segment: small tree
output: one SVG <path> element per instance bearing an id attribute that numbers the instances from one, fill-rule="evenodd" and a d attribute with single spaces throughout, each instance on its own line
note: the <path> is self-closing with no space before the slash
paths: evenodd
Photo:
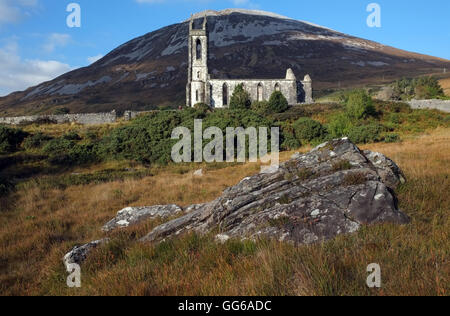
<path id="1" fill-rule="evenodd" d="M 244 89 L 243 84 L 238 84 L 240 85 L 237 85 L 230 100 L 230 109 L 249 109 L 251 106 L 251 102 L 249 93 Z"/>
<path id="2" fill-rule="evenodd" d="M 327 131 L 321 123 L 313 120 L 309 118 L 299 118 L 293 125 L 294 130 L 296 138 L 300 141 L 305 141 L 310 142 L 314 140 L 323 140 L 327 135 Z"/>
<path id="3" fill-rule="evenodd" d="M 375 115 L 376 111 L 371 97 L 367 94 L 365 90 L 356 90 L 349 94 L 348 99 L 346 105 L 347 114 L 353 119 L 359 120 L 360 119 L 367 118 L 368 116 Z"/>
<path id="4" fill-rule="evenodd" d="M 286 111 L 289 107 L 288 101 L 280 91 L 274 91 L 271 96 L 269 100 L 269 107 L 272 113 L 281 113 Z"/>

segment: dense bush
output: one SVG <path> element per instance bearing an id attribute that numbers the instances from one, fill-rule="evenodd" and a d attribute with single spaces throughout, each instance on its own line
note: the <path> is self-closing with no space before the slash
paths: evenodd
<path id="1" fill-rule="evenodd" d="M 345 113 L 340 113 L 335 115 L 331 118 L 331 119 L 327 127 L 328 132 L 332 138 L 337 138 L 342 137 L 348 135 L 348 134 L 353 127 L 355 122 Z"/>
<path id="2" fill-rule="evenodd" d="M 164 164 L 171 161 L 171 151 L 173 146 L 178 140 L 171 140 L 172 131 L 177 127 L 183 126 L 188 128 L 191 132 L 192 138 L 194 133 L 194 119 L 203 119 L 202 129 L 204 130 L 209 127 L 218 127 L 225 133 L 227 127 L 244 127 L 242 128 L 255 127 L 258 131 L 258 127 L 272 127 L 273 123 L 269 120 L 249 110 L 241 109 L 234 110 L 224 109 L 205 114 L 193 109 L 184 109 L 186 110 L 175 112 L 159 112 L 137 118 L 129 125 L 116 129 L 101 141 L 99 147 L 99 151 L 100 157 L 107 159 L 109 158 L 134 160 L 145 163 L 157 163 Z M 205 146 L 209 141 L 204 141 Z"/>
<path id="3" fill-rule="evenodd" d="M 327 135 L 327 131 L 322 124 L 309 118 L 301 118 L 292 125 L 294 129 L 296 138 L 300 141 L 305 141 L 310 142 L 314 140 L 323 140 Z"/>
<path id="4" fill-rule="evenodd" d="M 273 113 L 281 113 L 286 111 L 289 107 L 287 99 L 284 96 L 281 91 L 274 91 L 271 96 L 269 100 L 269 108 L 272 114 Z"/>
<path id="5" fill-rule="evenodd" d="M 207 104 L 203 103 L 198 103 L 194 105 L 194 109 L 196 109 L 198 111 L 206 113 L 206 112 L 210 112 L 211 110 L 211 109 Z"/>
<path id="6" fill-rule="evenodd" d="M 237 85 L 232 95 L 230 100 L 230 104 L 229 108 L 232 109 L 249 109 L 251 106 L 251 101 L 249 93 L 244 89 L 243 84 L 238 84 L 240 85 Z"/>
<path id="7" fill-rule="evenodd" d="M 385 101 L 375 100 L 374 105 L 376 109 L 376 111 L 383 113 L 410 113 L 412 110 L 409 104 L 402 102 Z"/>
<path id="8" fill-rule="evenodd" d="M 71 141 L 77 141 L 81 140 L 81 137 L 75 132 L 69 132 L 62 136 L 63 139 Z"/>
<path id="9" fill-rule="evenodd" d="M 50 141 L 43 147 L 43 152 L 49 156 L 49 160 L 52 164 L 68 166 L 75 165 L 80 165 L 89 163 L 97 160 L 96 147 L 92 144 L 79 144 L 73 140 L 66 139 L 65 137 L 60 137 L 62 138 L 57 138 Z"/>
<path id="10" fill-rule="evenodd" d="M 100 142 L 99 152 L 101 157 L 105 158 L 126 159 L 135 160 L 144 163 L 151 163 L 155 162 L 162 163 L 168 163 L 171 159 L 171 148 L 176 142 L 171 139 L 172 132 L 176 127 L 183 126 L 188 127 L 193 133 L 194 119 L 198 118 L 202 118 L 206 115 L 194 109 L 184 109 L 186 110 L 176 112 L 170 111 L 155 112 L 137 118 L 129 125 L 115 129 Z"/>
<path id="11" fill-rule="evenodd" d="M 392 133 L 390 134 L 386 134 L 384 138 L 384 141 L 387 143 L 393 143 L 400 142 L 401 140 L 400 136 L 398 134 Z"/>
<path id="12" fill-rule="evenodd" d="M 370 123 L 372 124 L 358 126 L 351 128 L 348 134 L 348 136 L 352 142 L 360 144 L 364 144 L 368 143 L 379 142 L 383 140 L 383 133 L 385 130 L 383 126 L 379 124 L 375 123 Z"/>
<path id="13" fill-rule="evenodd" d="M 25 132 L 19 129 L 15 129 L 0 125 L 0 154 L 6 154 L 11 153 L 17 150 L 19 146 L 23 141 L 28 134 Z"/>
<path id="14" fill-rule="evenodd" d="M 267 115 L 271 114 L 271 110 L 268 101 L 254 101 L 251 106 L 251 110 L 260 115 Z"/>
<path id="15" fill-rule="evenodd" d="M 288 123 L 282 123 L 281 126 L 281 142 L 280 149 L 283 150 L 294 150 L 298 148 L 302 145 L 300 141 L 296 138 L 295 133 L 295 131 L 292 125 Z"/>
<path id="16" fill-rule="evenodd" d="M 40 132 L 38 133 L 33 135 L 26 138 L 23 144 L 24 148 L 28 150 L 38 149 L 40 148 L 49 141 L 53 139 L 53 138 Z"/>
<path id="17" fill-rule="evenodd" d="M 346 101 L 346 112 L 349 117 L 357 120 L 366 118 L 370 116 L 374 116 L 376 113 L 376 111 L 371 98 L 364 90 L 355 90 L 348 95 L 348 99 Z"/>

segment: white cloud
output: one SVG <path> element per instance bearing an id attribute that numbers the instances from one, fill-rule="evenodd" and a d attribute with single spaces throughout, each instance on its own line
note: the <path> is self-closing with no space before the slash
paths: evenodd
<path id="1" fill-rule="evenodd" d="M 95 56 L 89 57 L 88 56 L 87 61 L 90 63 L 88 64 L 92 64 L 104 57 L 104 55 L 100 54 Z"/>
<path id="2" fill-rule="evenodd" d="M 16 42 L 12 41 L 0 49 L 0 96 L 3 96 L 15 91 L 24 90 L 29 87 L 56 78 L 56 77 L 73 69 L 70 65 L 53 60 L 23 59 L 18 55 L 18 46 Z"/>
<path id="3" fill-rule="evenodd" d="M 0 0 L 0 25 L 4 24 L 13 23 L 19 22 L 28 12 L 26 11 L 31 8 L 36 7 L 38 3 L 38 0 Z"/>
<path id="4" fill-rule="evenodd" d="M 67 45 L 71 40 L 71 36 L 69 34 L 53 33 L 51 34 L 50 34 L 45 43 L 43 46 L 44 52 L 45 50 L 48 54 L 54 51 L 57 47 L 63 47 Z"/>

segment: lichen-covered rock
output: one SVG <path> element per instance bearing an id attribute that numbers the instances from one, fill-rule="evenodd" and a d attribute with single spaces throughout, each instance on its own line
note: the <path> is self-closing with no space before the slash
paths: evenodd
<path id="1" fill-rule="evenodd" d="M 109 242 L 109 239 L 105 238 L 100 240 L 94 241 L 84 245 L 75 247 L 68 253 L 64 256 L 63 260 L 66 267 L 71 264 L 80 264 L 86 260 L 89 253 L 100 245 Z"/>
<path id="2" fill-rule="evenodd" d="M 224 191 L 221 197 L 209 203 L 192 207 L 188 214 L 157 227 L 140 241 L 147 242 L 159 241 L 190 231 L 206 233 L 216 230 L 220 231 L 219 242 L 229 238 L 249 238 L 268 237 L 283 241 L 301 244 L 309 244 L 333 238 L 337 235 L 356 232 L 363 225 L 388 222 L 400 224 L 409 223 L 409 218 L 398 209 L 396 199 L 392 190 L 396 185 L 404 180 L 402 173 L 394 162 L 380 154 L 368 152 L 362 152 L 352 143 L 346 138 L 324 143 L 305 155 L 296 155 L 273 172 L 263 173 L 244 179 L 238 184 Z"/>
<path id="3" fill-rule="evenodd" d="M 389 187 L 393 189 L 397 188 L 398 185 L 406 183 L 406 179 L 403 173 L 396 163 L 382 154 L 377 152 L 373 152 L 367 150 L 362 152 L 366 157 L 377 169 L 378 173 L 385 184 Z"/>
<path id="4" fill-rule="evenodd" d="M 181 208 L 175 205 L 158 205 L 160 206 L 142 207 L 129 207 L 119 211 L 116 217 L 104 225 L 102 229 L 103 231 L 108 232 L 120 228 L 124 228 L 139 224 L 146 220 L 152 219 L 161 218 L 165 219 L 183 212 Z"/>

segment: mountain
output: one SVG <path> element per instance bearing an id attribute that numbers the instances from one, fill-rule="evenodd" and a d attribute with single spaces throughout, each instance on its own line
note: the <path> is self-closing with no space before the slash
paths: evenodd
<path id="1" fill-rule="evenodd" d="M 292 68 L 299 79 L 308 73 L 312 77 L 315 90 L 378 83 L 383 80 L 388 81 L 404 76 L 413 76 L 441 71 L 445 68 L 450 68 L 450 61 L 405 51 L 341 33 L 324 27 L 266 12 L 245 10 L 225 10 L 220 12 L 206 11 L 195 15 L 196 23 L 200 23 L 204 15 L 208 15 L 209 43 L 210 48 L 209 69 L 213 78 L 284 78 L 287 68 Z M 185 89 L 187 77 L 187 58 L 188 20 L 178 24 L 168 26 L 132 40 L 120 46 L 92 65 L 69 72 L 53 80 L 28 89 L 22 92 L 16 92 L 0 99 L 0 116 L 10 115 L 48 113 L 59 107 L 67 107 L 73 112 L 100 112 L 115 109 L 119 111 L 130 109 L 138 110 L 155 108 L 159 106 L 177 106 L 185 104 Z"/>

